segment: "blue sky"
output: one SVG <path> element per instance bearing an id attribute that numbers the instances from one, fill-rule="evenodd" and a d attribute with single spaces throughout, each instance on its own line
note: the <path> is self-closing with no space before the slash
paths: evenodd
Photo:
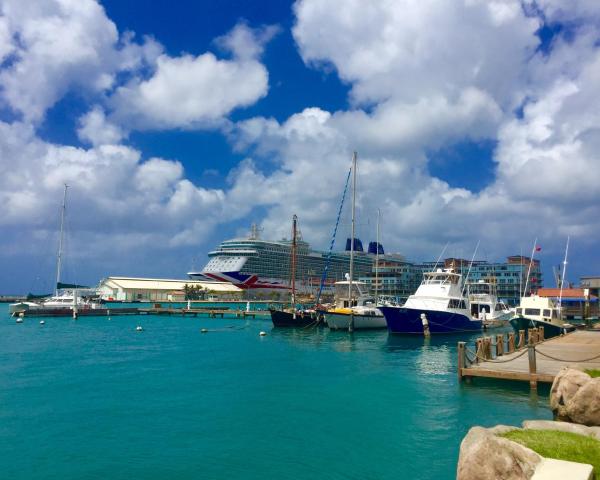
<path id="1" fill-rule="evenodd" d="M 576 0 L 566 10 L 559 0 L 376 2 L 298 0 L 253 2 L 44 0 L 25 2 L 2 0 L 0 6 L 0 193 L 5 211 L 0 217 L 0 293 L 51 289 L 57 245 L 58 216 L 63 183 L 69 183 L 67 280 L 92 283 L 107 275 L 181 277 L 193 266 L 203 266 L 207 252 L 225 238 L 244 233 L 252 221 L 261 225 L 265 238 L 286 236 L 292 214 L 298 214 L 305 239 L 321 249 L 327 246 L 352 150 L 359 151 L 359 234 L 365 243 L 374 237 L 374 215 L 379 207 L 383 214 L 382 238 L 387 249 L 419 261 L 435 258 L 447 242 L 452 255 L 470 257 L 475 244 L 481 239 L 480 258 L 492 261 L 530 250 L 534 238 L 539 238 L 547 285 L 551 285 L 551 266 L 561 262 L 567 236 L 572 237 L 568 279 L 600 273 L 598 249 L 600 107 L 596 92 L 600 74 L 600 4 L 591 0 Z M 344 216 L 340 237 L 347 236 L 348 213 Z"/>

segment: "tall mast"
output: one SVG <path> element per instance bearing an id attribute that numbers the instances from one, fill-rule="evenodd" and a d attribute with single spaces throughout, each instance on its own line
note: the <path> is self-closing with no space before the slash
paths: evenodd
<path id="1" fill-rule="evenodd" d="M 375 274 L 375 305 L 379 304 L 378 303 L 378 275 L 379 247 L 380 237 L 379 239 L 380 227 L 380 210 L 378 207 L 377 213 L 377 217 L 376 240 L 376 251 Z"/>
<path id="2" fill-rule="evenodd" d="M 562 296 L 565 277 L 566 268 L 567 264 L 567 259 L 569 244 L 570 237 L 568 235 L 566 245 L 564 261 L 563 260 L 563 265 L 562 278 L 560 284 L 559 305 L 559 317 L 562 318 Z"/>
<path id="3" fill-rule="evenodd" d="M 526 280 L 524 289 L 523 290 L 523 297 L 527 296 L 527 291 L 529 280 L 530 273 L 537 244 L 537 237 L 536 237 L 533 245 L 532 252 L 527 272 Z"/>
<path id="4" fill-rule="evenodd" d="M 356 190 L 356 175 L 357 153 L 353 151 L 352 166 L 353 175 L 352 184 L 352 205 L 351 234 L 350 257 L 349 287 L 349 306 L 352 307 L 352 288 L 354 265 L 353 267 L 354 253 L 355 222 L 355 212 Z"/>
<path id="5" fill-rule="evenodd" d="M 296 308 L 295 280 L 296 274 L 296 259 L 297 251 L 296 253 L 297 245 L 297 217 L 294 213 L 293 217 L 292 230 L 292 246 L 291 279 L 291 294 L 292 308 Z"/>
<path id="6" fill-rule="evenodd" d="M 66 200 L 68 185 L 64 183 L 64 190 L 62 207 L 61 212 L 61 218 L 59 240 L 59 246 L 57 260 L 57 268 L 56 281 L 55 294 L 58 295 L 58 285 L 60 281 L 61 273 L 62 254 L 64 225 L 66 206 Z"/>

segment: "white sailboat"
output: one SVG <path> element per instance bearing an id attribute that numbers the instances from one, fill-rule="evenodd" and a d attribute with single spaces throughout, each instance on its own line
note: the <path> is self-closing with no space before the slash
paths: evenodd
<path id="1" fill-rule="evenodd" d="M 37 302 L 27 301 L 15 303 L 9 305 L 9 313 L 14 316 L 26 311 L 35 310 L 43 310 L 84 308 L 95 308 L 96 304 L 90 302 L 81 295 L 82 290 L 78 290 L 78 286 L 72 285 L 67 288 L 61 282 L 62 264 L 64 233 L 67 194 L 68 184 L 64 185 L 63 199 L 61 211 L 61 217 L 59 239 L 59 245 L 57 257 L 57 261 L 56 282 L 54 295 Z"/>
<path id="2" fill-rule="evenodd" d="M 357 329 L 367 329 L 386 328 L 386 322 L 375 301 L 368 293 L 364 282 L 355 282 L 353 278 L 354 270 L 355 216 L 356 190 L 356 175 L 357 153 L 354 151 L 352 162 L 353 179 L 352 186 L 352 211 L 350 253 L 350 271 L 346 281 L 335 282 L 335 294 L 336 304 L 334 308 L 323 313 L 329 329 L 346 329 L 351 332 Z"/>

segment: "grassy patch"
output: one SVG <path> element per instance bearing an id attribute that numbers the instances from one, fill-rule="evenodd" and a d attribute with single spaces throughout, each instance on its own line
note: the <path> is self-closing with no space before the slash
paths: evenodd
<path id="1" fill-rule="evenodd" d="M 598 377 L 600 377 L 600 369 L 586 369 L 585 372 L 593 378 Z"/>
<path id="2" fill-rule="evenodd" d="M 522 430 L 516 430 L 505 433 L 503 437 L 521 444 L 533 450 L 543 457 L 589 464 L 593 466 L 597 479 L 600 472 L 600 441 L 589 437 L 573 433 L 549 430 L 543 430 L 526 429 Z"/>

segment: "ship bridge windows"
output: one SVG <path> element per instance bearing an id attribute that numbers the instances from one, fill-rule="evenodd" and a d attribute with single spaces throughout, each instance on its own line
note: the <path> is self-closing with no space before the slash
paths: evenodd
<path id="1" fill-rule="evenodd" d="M 530 308 L 525 308 L 525 312 L 524 313 L 525 315 L 540 316 L 541 311 L 540 309 Z"/>
<path id="2" fill-rule="evenodd" d="M 426 273 L 425 276 L 425 283 L 428 284 L 448 284 L 446 283 L 457 284 L 460 276 L 451 274 L 443 273 Z"/>

